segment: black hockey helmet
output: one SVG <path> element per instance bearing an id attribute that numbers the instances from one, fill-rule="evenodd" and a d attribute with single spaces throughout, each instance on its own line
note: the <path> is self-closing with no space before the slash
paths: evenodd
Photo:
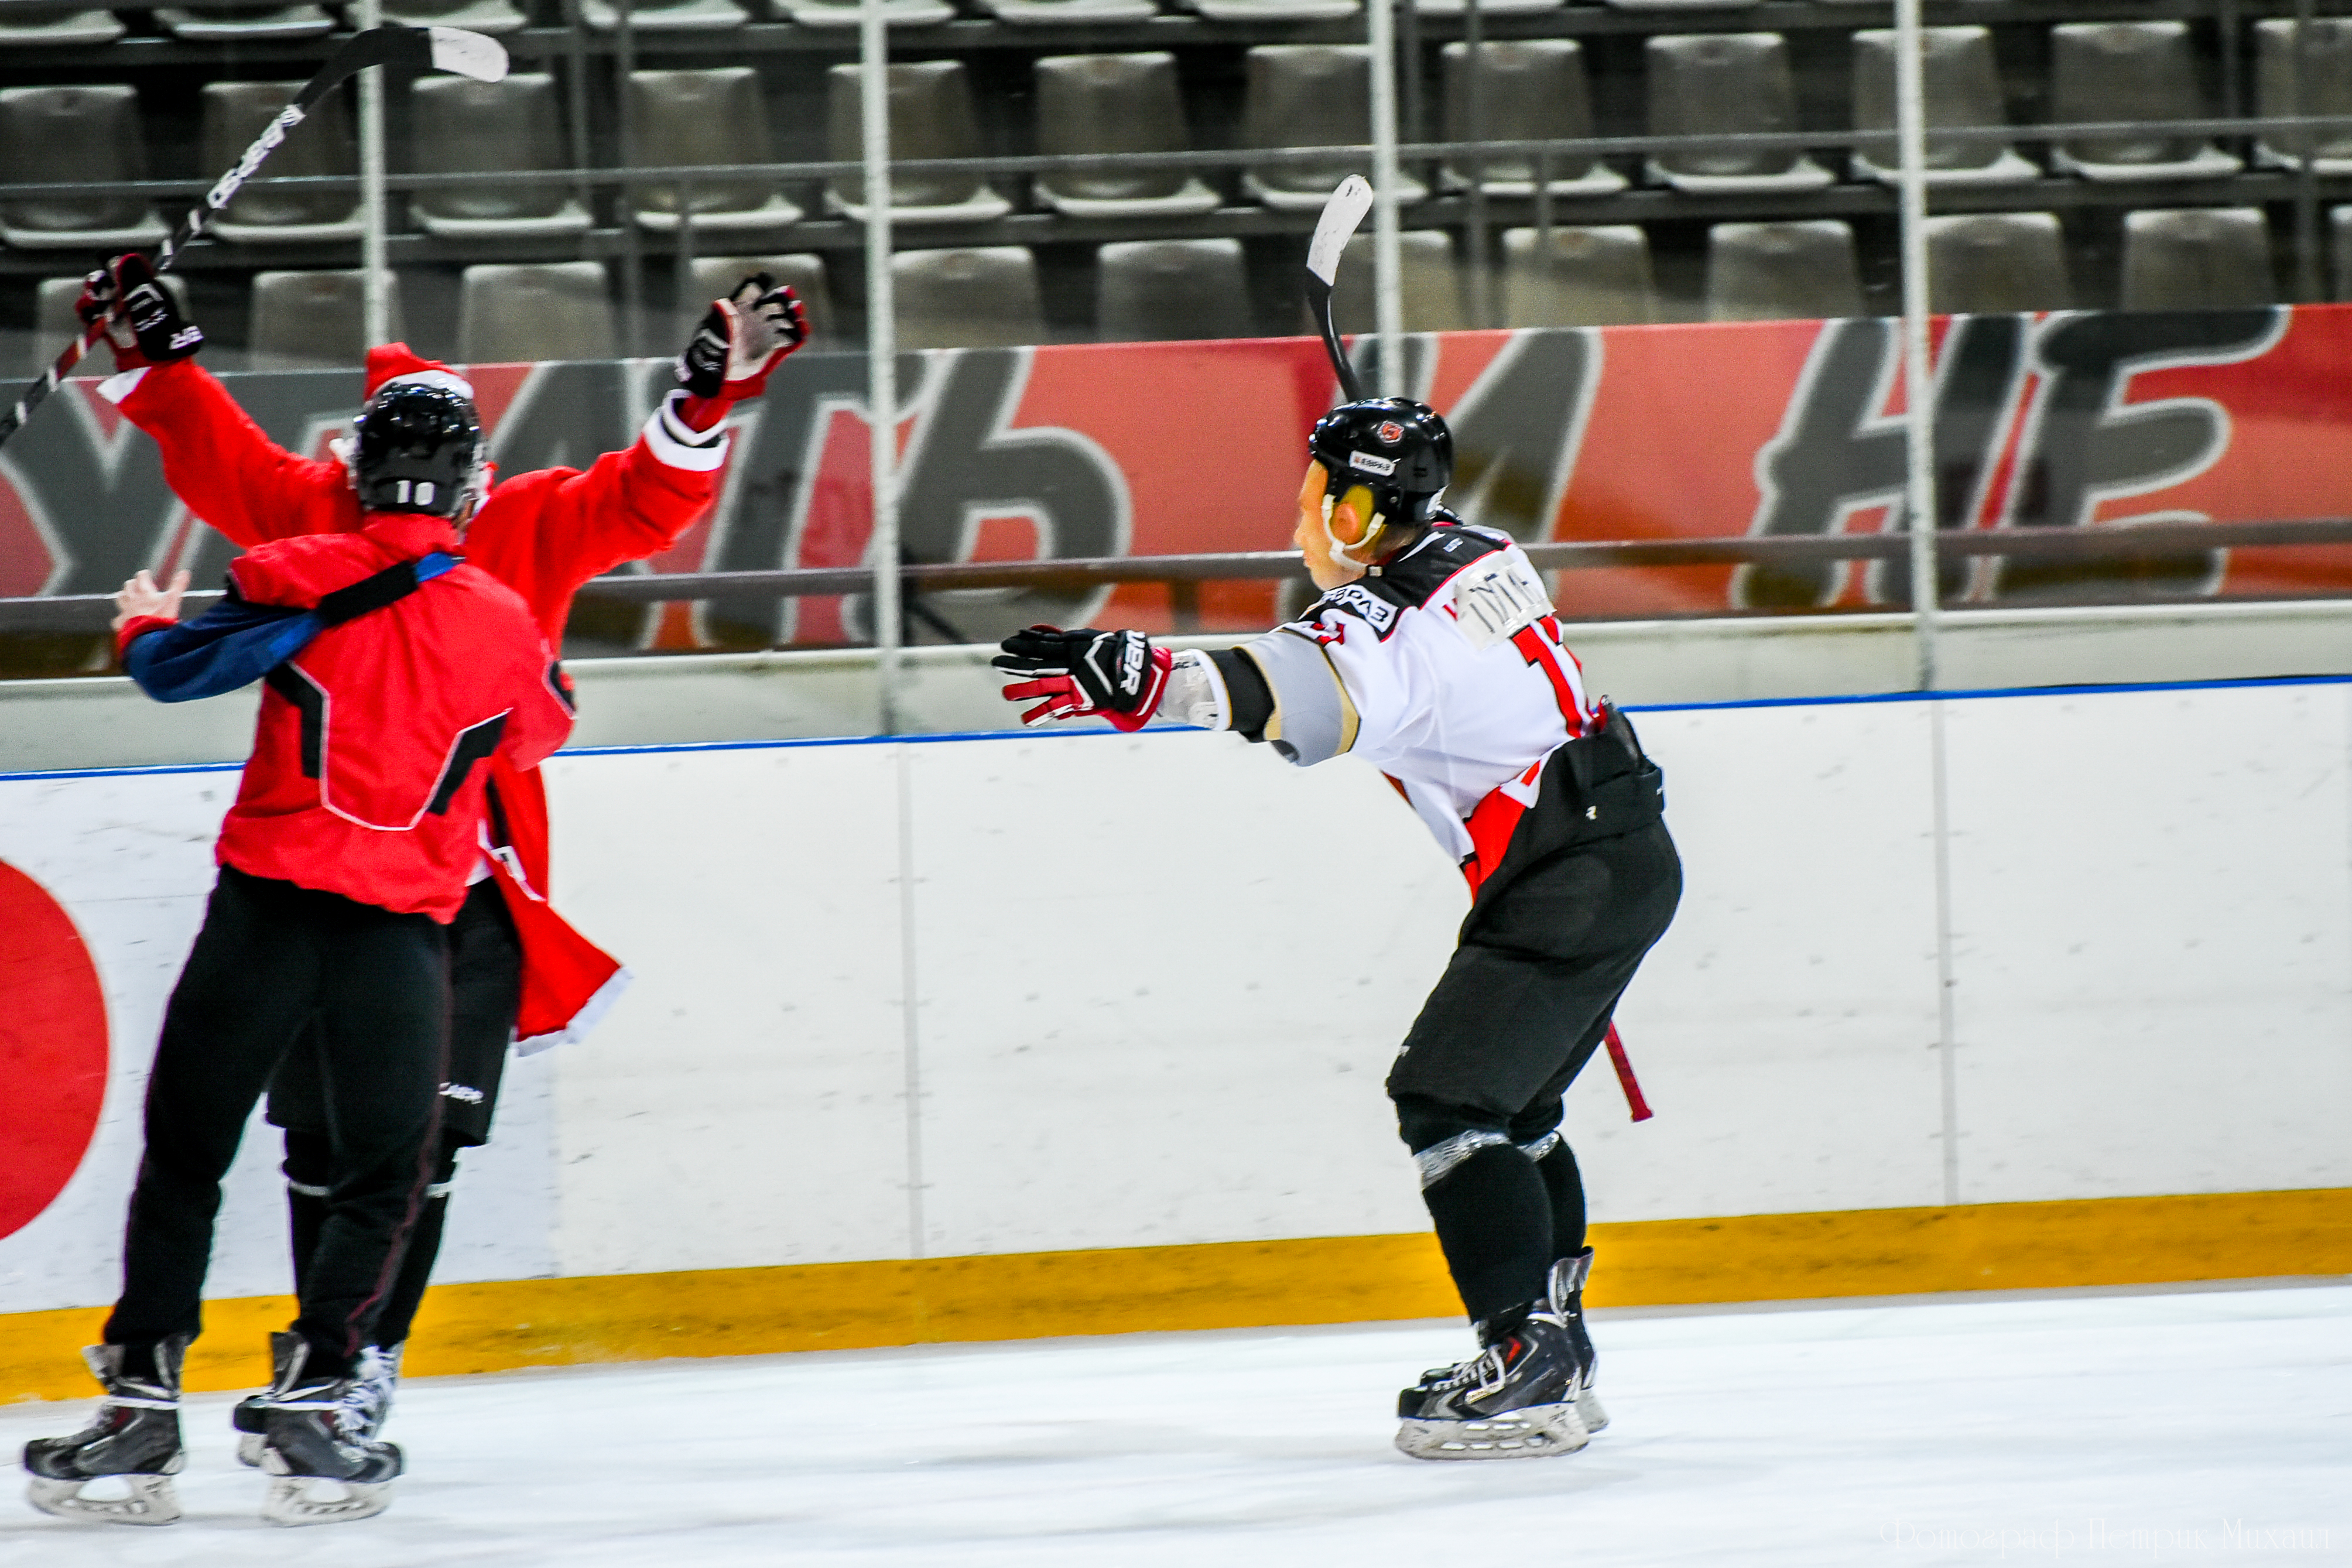
<path id="1" fill-rule="evenodd" d="M 474 492 L 480 471 L 482 436 L 473 403 L 451 386 L 396 382 L 383 387 L 356 420 L 351 458 L 353 481 L 363 510 L 454 517 Z"/>
<path id="2" fill-rule="evenodd" d="M 1380 520 L 1406 524 L 1424 523 L 1452 477 L 1453 441 L 1444 421 L 1430 406 L 1405 398 L 1365 399 L 1335 407 L 1316 423 L 1309 438 L 1310 455 L 1328 470 L 1327 493 L 1336 498 L 1356 484 L 1370 488 Z"/>

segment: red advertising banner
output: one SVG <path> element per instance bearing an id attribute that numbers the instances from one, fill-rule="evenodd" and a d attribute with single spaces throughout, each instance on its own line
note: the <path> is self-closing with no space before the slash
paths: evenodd
<path id="1" fill-rule="evenodd" d="M 1454 508 L 1530 541 L 1852 534 L 1904 527 L 1904 409 L 1897 322 L 1864 320 L 1454 333 L 1409 339 L 1403 382 L 1449 417 L 1458 443 Z M 1936 467 L 1941 529 L 2125 527 L 2154 521 L 2249 521 L 2344 515 L 2352 478 L 2352 306 L 2231 311 L 1958 317 L 1934 324 Z M 1307 428 L 1336 393 L 1314 339 L 929 351 L 902 360 L 901 521 L 908 558 L 924 563 L 1286 548 Z M 148 441 L 79 382 L 0 453 L 0 595 L 109 592 L 137 567 L 186 564 L 215 579 L 230 548 L 172 500 Z M 741 412 L 722 496 L 655 572 L 859 565 L 868 560 L 870 517 L 863 356 L 806 354 L 787 362 L 761 404 Z M 2149 565 L 1947 560 L 1944 592 L 1967 605 L 2352 591 L 2352 546 L 2198 552 Z M 666 363 L 631 362 L 473 368 L 500 472 L 585 462 L 627 442 L 669 382 Z M 1902 604 L 1903 575 L 1859 563 L 1806 567 L 1644 568 L 1561 573 L 1557 598 L 1567 616 L 1600 618 Z M 864 639 L 864 600 L 856 596 L 585 611 L 574 628 L 606 647 L 823 645 Z M 1113 605 L 1020 589 L 927 595 L 941 624 L 977 641 L 1029 620 L 1097 614 L 1157 630 L 1177 624 L 1167 587 L 1122 587 Z M 254 418 L 281 445 L 320 456 L 357 409 L 357 373 L 312 372 L 226 377 Z M 1204 584 L 1181 618 L 1205 629 L 1256 627 L 1275 617 L 1275 584 Z"/>

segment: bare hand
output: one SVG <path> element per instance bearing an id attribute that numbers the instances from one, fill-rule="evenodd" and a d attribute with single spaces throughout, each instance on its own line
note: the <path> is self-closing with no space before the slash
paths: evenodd
<path id="1" fill-rule="evenodd" d="M 133 579 L 128 580 L 114 599 L 118 612 L 110 626 L 118 631 L 133 618 L 149 616 L 177 620 L 179 616 L 183 597 L 190 583 L 190 572 L 184 568 L 176 574 L 168 590 L 158 585 L 148 570 L 142 569 Z"/>

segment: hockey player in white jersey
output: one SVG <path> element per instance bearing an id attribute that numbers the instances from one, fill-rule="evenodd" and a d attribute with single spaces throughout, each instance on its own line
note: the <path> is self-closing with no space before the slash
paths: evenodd
<path id="1" fill-rule="evenodd" d="M 1400 1449 L 1430 1460 L 1514 1458 L 1574 1451 L 1604 1424 L 1580 1298 L 1591 1265 L 1579 1167 L 1559 1130 L 1564 1090 L 1604 1041 L 1618 998 L 1672 918 L 1681 892 L 1681 865 L 1663 820 L 1663 781 L 1622 715 L 1588 694 L 1536 569 L 1507 534 L 1465 524 L 1439 504 L 1452 468 L 1452 436 L 1432 409 L 1402 399 L 1365 399 L 1338 406 L 1313 428 L 1296 536 L 1321 596 L 1301 618 L 1228 651 L 1171 653 L 1138 632 L 1030 628 L 1005 639 L 997 664 L 1032 725 L 1092 714 L 1130 731 L 1156 716 L 1261 741 L 1302 767 L 1352 754 L 1383 772 L 1463 870 L 1474 900 L 1454 954 L 1405 1038 L 1387 1083 L 1440 1244 L 1482 1348 L 1471 1360 L 1431 1372 L 1400 1395 Z"/>

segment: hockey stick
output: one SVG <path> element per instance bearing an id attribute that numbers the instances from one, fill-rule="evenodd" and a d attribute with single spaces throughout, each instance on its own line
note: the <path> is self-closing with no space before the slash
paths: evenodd
<path id="1" fill-rule="evenodd" d="M 1608 1054 L 1627 1101 L 1632 1121 L 1638 1122 L 1651 1118 L 1654 1113 L 1648 1105 L 1636 1079 L 1627 1053 L 1613 1020 L 1608 1024 L 1605 1040 Z"/>
<path id="2" fill-rule="evenodd" d="M 454 27 L 386 25 L 356 34 L 338 48 L 204 197 L 201 204 L 191 208 L 159 250 L 152 267 L 158 275 L 165 274 L 312 108 L 344 80 L 369 67 L 404 64 L 419 70 L 441 69 L 487 82 L 503 79 L 509 67 L 505 48 L 489 37 Z M 112 319 L 110 315 L 84 328 L 44 374 L 24 387 L 9 411 L 0 416 L 0 443 L 5 443 L 73 371 Z"/>
<path id="3" fill-rule="evenodd" d="M 1345 246 L 1374 203 L 1371 186 L 1360 175 L 1349 175 L 1334 191 L 1320 216 L 1310 245 L 1307 265 L 1308 305 L 1319 321 L 1325 347 L 1348 402 L 1363 401 L 1363 388 L 1337 333 L 1332 316 L 1332 296 L 1338 268 Z"/>

